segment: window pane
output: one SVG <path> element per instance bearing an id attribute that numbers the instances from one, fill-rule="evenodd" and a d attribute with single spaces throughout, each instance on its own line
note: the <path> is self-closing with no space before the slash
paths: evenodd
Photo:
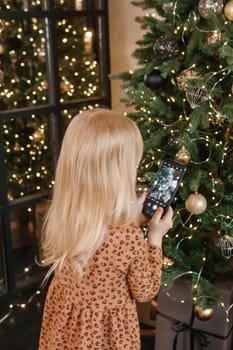
<path id="1" fill-rule="evenodd" d="M 30 10 L 41 9 L 41 4 L 43 0 L 19 0 L 15 1 L 9 0 L 5 0 L 0 2 L 0 10 L 7 10 L 22 11 L 26 11 Z"/>
<path id="2" fill-rule="evenodd" d="M 9 200 L 36 192 L 36 191 L 47 190 L 51 188 L 52 174 L 52 164 L 49 146 L 49 116 L 36 116 L 34 115 L 27 118 L 19 117 L 13 118 L 4 122 L 3 127 L 5 146 L 5 163 L 7 175 L 8 196 Z"/>
<path id="3" fill-rule="evenodd" d="M 103 0 L 55 0 L 55 6 L 56 6 L 63 9 L 80 11 L 85 10 L 103 9 Z"/>
<path id="4" fill-rule="evenodd" d="M 40 261 L 40 239 L 41 229 L 43 222 L 44 215 L 48 207 L 48 202 L 45 201 L 30 207 L 17 209 L 11 212 L 11 219 L 10 226 L 11 224 L 12 246 L 13 250 L 16 284 L 17 288 L 20 288 L 38 281 L 42 279 L 45 269 L 40 266 L 36 261 Z"/>
<path id="5" fill-rule="evenodd" d="M 100 96 L 100 92 L 99 63 L 98 63 L 94 45 L 95 36 L 95 32 L 93 28 L 87 28 L 87 18 L 81 17 L 73 17 L 59 20 L 57 24 L 57 37 L 58 41 L 57 45 L 58 49 L 59 66 L 61 102 L 79 100 L 84 98 L 88 99 L 92 97 L 96 97 Z"/>
<path id="6" fill-rule="evenodd" d="M 47 92 L 48 88 L 46 71 L 45 32 L 44 20 L 33 18 L 32 19 L 10 20 L 0 20 L 0 35 L 1 39 L 0 46 L 0 108 L 3 110 L 15 108 L 34 106 L 38 104 L 43 104 L 48 102 Z"/>

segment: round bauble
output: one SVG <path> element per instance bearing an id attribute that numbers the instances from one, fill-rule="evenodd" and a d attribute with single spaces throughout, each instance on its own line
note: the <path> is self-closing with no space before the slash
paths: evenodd
<path id="1" fill-rule="evenodd" d="M 162 76 L 159 70 L 157 69 L 153 69 L 150 73 L 146 74 L 145 73 L 144 80 L 144 84 L 152 90 L 157 89 L 161 87 L 165 81 L 165 80 Z"/>
<path id="2" fill-rule="evenodd" d="M 178 55 L 179 50 L 179 46 L 175 38 L 168 38 L 160 37 L 162 38 L 158 38 L 155 42 L 153 48 L 155 55 L 159 57 L 160 61 L 161 60 L 171 59 Z"/>
<path id="3" fill-rule="evenodd" d="M 227 19 L 231 21 L 233 21 L 233 0 L 231 0 L 227 2 L 224 8 L 224 14 Z"/>
<path id="4" fill-rule="evenodd" d="M 218 249 L 220 254 L 227 259 L 230 259 L 233 255 L 233 237 L 227 236 L 229 235 L 224 235 L 224 236 L 218 239 L 216 243 L 216 245 Z"/>
<path id="5" fill-rule="evenodd" d="M 45 133 L 44 129 L 39 128 L 38 130 L 37 128 L 36 132 L 35 130 L 32 136 L 34 142 L 36 143 L 40 143 L 44 141 L 45 139 Z"/>
<path id="6" fill-rule="evenodd" d="M 203 213 L 206 209 L 207 207 L 207 202 L 206 198 L 202 195 L 198 193 L 193 193 L 189 195 L 185 202 L 185 207 L 187 210 L 189 212 L 196 215 Z"/>
<path id="7" fill-rule="evenodd" d="M 192 69 L 187 69 L 183 71 L 176 77 L 176 79 L 175 80 L 177 85 L 180 90 L 186 90 L 189 86 L 188 81 L 195 79 L 199 79 L 202 77 L 201 74 L 196 71 Z"/>
<path id="8" fill-rule="evenodd" d="M 206 40 L 208 44 L 213 44 L 221 40 L 222 38 L 222 33 L 217 31 L 212 31 L 214 32 L 207 33 L 206 36 Z"/>
<path id="9" fill-rule="evenodd" d="M 188 164 L 188 161 L 189 163 L 191 157 L 190 154 L 187 149 L 183 146 L 182 147 L 176 154 L 175 159 L 177 163 L 184 164 L 182 165 Z"/>
<path id="10" fill-rule="evenodd" d="M 210 320 L 212 318 L 214 314 L 214 309 L 212 308 L 203 309 L 200 307 L 196 305 L 195 304 L 194 311 L 194 312 L 198 319 L 204 321 Z"/>
<path id="11" fill-rule="evenodd" d="M 198 9 L 201 17 L 206 18 L 208 18 L 211 14 L 216 13 L 221 13 L 223 9 L 223 1 L 221 0 L 200 0 L 198 5 Z"/>

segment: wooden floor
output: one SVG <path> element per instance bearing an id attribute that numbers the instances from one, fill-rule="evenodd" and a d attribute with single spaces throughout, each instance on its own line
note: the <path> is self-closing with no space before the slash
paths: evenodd
<path id="1" fill-rule="evenodd" d="M 31 295 L 26 295 L 11 301 L 14 306 L 9 317 L 6 318 L 5 321 L 0 323 L 0 350 L 38 350 L 38 342 L 45 296 L 45 294 L 35 295 L 32 301 L 29 300 Z M 155 330 L 145 325 L 141 325 L 141 350 L 154 350 L 154 344 Z M 0 321 L 9 310 L 9 301 L 8 303 L 0 304 Z M 26 307 L 23 307 L 25 303 Z"/>

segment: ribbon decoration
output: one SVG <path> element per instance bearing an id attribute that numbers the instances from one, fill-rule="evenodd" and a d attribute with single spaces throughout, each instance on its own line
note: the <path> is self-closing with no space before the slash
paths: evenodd
<path id="1" fill-rule="evenodd" d="M 186 324 L 180 321 L 174 321 L 172 325 L 172 330 L 176 332 L 173 343 L 173 350 L 175 350 L 177 349 L 177 345 L 178 339 L 180 333 L 186 331 L 190 331 L 191 338 L 191 342 L 193 338 L 197 339 L 200 350 L 204 349 L 202 348 L 208 346 L 210 342 L 208 339 L 208 337 L 202 331 L 194 329 L 189 325 Z"/>
<path id="2" fill-rule="evenodd" d="M 158 315 L 171 321 L 172 323 L 171 328 L 173 332 L 175 332 L 173 343 L 173 347 L 172 350 L 178 350 L 177 346 L 179 335 L 184 332 L 189 331 L 190 333 L 190 338 L 191 350 L 193 349 L 194 341 L 195 340 L 197 341 L 199 346 L 200 350 L 204 350 L 202 349 L 210 344 L 210 339 L 209 341 L 208 336 L 211 336 L 215 338 L 224 340 L 228 338 L 231 334 L 233 330 L 233 324 L 231 327 L 226 336 L 217 335 L 213 333 L 194 328 L 192 327 L 192 323 L 190 324 L 177 320 L 163 313 L 161 313 L 158 309 L 157 313 Z"/>

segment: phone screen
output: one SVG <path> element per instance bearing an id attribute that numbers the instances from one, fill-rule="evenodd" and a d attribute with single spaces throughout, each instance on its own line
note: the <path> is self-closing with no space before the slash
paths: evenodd
<path id="1" fill-rule="evenodd" d="M 185 166 L 170 160 L 165 160 L 156 175 L 151 189 L 143 205 L 143 211 L 142 209 L 143 214 L 147 216 L 152 217 L 154 213 L 158 207 L 162 207 L 165 209 L 170 205 L 174 198 L 184 174 L 186 168 Z"/>

